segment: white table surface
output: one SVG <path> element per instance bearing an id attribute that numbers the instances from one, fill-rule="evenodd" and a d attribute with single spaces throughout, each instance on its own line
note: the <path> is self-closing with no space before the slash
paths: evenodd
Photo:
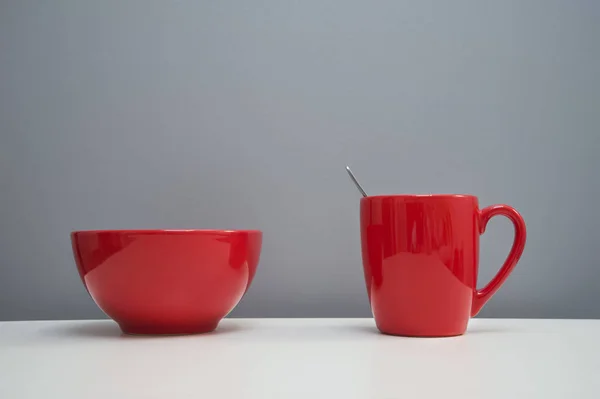
<path id="1" fill-rule="evenodd" d="M 112 321 L 52 321 L 0 323 L 0 399 L 37 398 L 250 398 L 453 398 L 600 398 L 600 320 L 546 320 L 472 319 L 466 336 L 450 338 L 404 338 L 383 335 L 377 332 L 372 319 L 225 319 L 215 332 L 203 335 L 164 337 L 124 336 Z"/>

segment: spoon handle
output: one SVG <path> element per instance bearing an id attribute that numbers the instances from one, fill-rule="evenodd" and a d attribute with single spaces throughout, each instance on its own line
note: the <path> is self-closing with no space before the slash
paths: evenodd
<path id="1" fill-rule="evenodd" d="M 363 196 L 363 197 L 367 197 L 367 195 L 357 180 L 349 167 L 350 166 L 346 166 L 346 169 L 350 177 L 356 186 L 357 188 Z"/>

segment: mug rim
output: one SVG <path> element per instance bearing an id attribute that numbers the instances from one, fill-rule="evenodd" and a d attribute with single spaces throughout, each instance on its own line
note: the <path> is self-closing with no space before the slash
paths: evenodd
<path id="1" fill-rule="evenodd" d="M 477 200 L 477 197 L 475 195 L 467 194 L 391 194 L 387 195 L 374 195 L 361 198 L 361 200 L 378 199 L 394 198 L 403 199 L 473 199 Z"/>
<path id="2" fill-rule="evenodd" d="M 186 234 L 190 235 L 194 234 L 199 235 L 210 235 L 214 234 L 227 235 L 243 233 L 252 234 L 262 234 L 262 230 L 246 230 L 224 229 L 102 229 L 98 230 L 77 230 L 71 231 L 71 236 L 79 235 L 102 234 L 130 234 L 153 235 L 182 235 Z"/>

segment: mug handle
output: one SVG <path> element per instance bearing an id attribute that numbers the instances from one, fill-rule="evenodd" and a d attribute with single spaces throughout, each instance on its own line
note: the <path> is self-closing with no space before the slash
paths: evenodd
<path id="1" fill-rule="evenodd" d="M 481 290 L 474 290 L 471 312 L 471 317 L 476 316 L 490 298 L 494 295 L 510 274 L 516 265 L 523 252 L 526 241 L 526 228 L 525 223 L 521 215 L 513 208 L 507 205 L 500 204 L 487 207 L 480 211 L 479 216 L 480 234 L 484 233 L 488 221 L 493 217 L 499 215 L 505 216 L 513 223 L 515 230 L 513 245 L 503 265 L 493 279 Z"/>

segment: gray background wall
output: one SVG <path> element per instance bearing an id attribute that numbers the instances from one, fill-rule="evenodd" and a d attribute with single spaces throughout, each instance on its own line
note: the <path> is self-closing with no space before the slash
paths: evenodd
<path id="1" fill-rule="evenodd" d="M 478 194 L 481 204 L 508 203 L 520 210 L 528 223 L 529 238 L 524 257 L 512 276 L 480 315 L 488 317 L 600 317 L 599 193 L 600 107 L 600 3 L 595 1 L 293 1 L 0 1 L 0 320 L 103 317 L 81 286 L 71 255 L 68 234 L 73 229 L 134 228 L 260 228 L 265 234 L 263 255 L 255 283 L 233 315 L 251 317 L 370 316 L 360 261 L 357 193 L 343 170 L 349 162 L 370 193 L 454 192 Z M 501 265 L 512 241 L 512 227 L 507 221 L 494 219 L 482 239 L 480 286 L 489 280 Z"/>

